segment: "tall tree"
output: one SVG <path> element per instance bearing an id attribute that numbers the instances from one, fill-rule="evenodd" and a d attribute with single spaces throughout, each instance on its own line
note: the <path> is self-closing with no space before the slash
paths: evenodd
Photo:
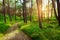
<path id="1" fill-rule="evenodd" d="M 54 9 L 54 13 L 57 20 L 58 20 L 57 14 L 56 11 L 55 7 L 56 9 L 55 4 L 55 0 L 52 0 L 52 4 Z"/>
<path id="2" fill-rule="evenodd" d="M 32 12 L 33 0 L 31 0 L 31 4 L 30 13 L 30 21 L 32 21 Z"/>
<path id="3" fill-rule="evenodd" d="M 41 6 L 42 0 L 36 0 L 38 12 L 38 17 L 39 23 L 39 27 L 42 28 L 42 24 L 41 17 L 41 10 L 42 4 Z"/>
<path id="4" fill-rule="evenodd" d="M 5 0 L 3 0 L 3 7 L 4 19 L 5 24 L 6 22 L 6 17 L 5 12 L 6 14 L 5 9 Z"/>
<path id="5" fill-rule="evenodd" d="M 52 0 L 52 3 L 54 11 L 55 16 L 58 21 L 58 18 L 57 13 L 55 7 L 56 9 L 55 4 L 55 0 Z"/>
<path id="6" fill-rule="evenodd" d="M 41 14 L 40 12 L 41 16 L 41 20 L 43 20 L 43 13 L 42 8 L 43 4 L 42 6 L 42 0 L 41 1 L 40 6 L 41 4 L 41 10 L 40 8 Z"/>
<path id="7" fill-rule="evenodd" d="M 15 0 L 15 22 L 16 20 L 16 2 L 18 1 Z"/>
<path id="8" fill-rule="evenodd" d="M 50 6 L 51 4 L 51 19 L 53 16 L 53 9 L 54 11 L 53 6 L 51 2 Z"/>
<path id="9" fill-rule="evenodd" d="M 26 0 L 23 0 L 23 17 L 24 23 L 27 23 L 27 11 L 26 4 Z"/>
<path id="10" fill-rule="evenodd" d="M 48 20 L 49 18 L 49 4 L 50 0 L 48 0 Z"/>
<path id="11" fill-rule="evenodd" d="M 57 4 L 58 10 L 58 17 L 59 27 L 60 25 L 60 0 L 57 0 Z"/>
<path id="12" fill-rule="evenodd" d="M 8 13 L 10 20 L 11 21 L 12 21 L 12 17 L 10 13 L 10 0 L 6 0 L 8 1 Z"/>

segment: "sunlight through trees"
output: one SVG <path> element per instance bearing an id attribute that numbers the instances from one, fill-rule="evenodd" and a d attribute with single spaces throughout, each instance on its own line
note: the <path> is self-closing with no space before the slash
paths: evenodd
<path id="1" fill-rule="evenodd" d="M 60 0 L 0 0 L 0 32 L 6 34 L 4 33 L 8 34 L 5 32 L 12 26 L 13 27 L 12 29 L 14 30 L 15 28 L 16 27 L 19 28 L 15 30 L 21 30 L 28 33 L 30 37 L 34 40 L 45 40 L 45 39 L 48 40 L 54 40 L 59 39 L 60 40 L 60 39 L 57 35 L 58 35 L 58 32 L 60 37 L 60 29 L 59 31 L 60 23 Z M 14 26 L 14 28 L 12 25 L 14 24 L 17 23 L 18 23 L 17 26 Z M 50 37 L 49 38 L 50 35 L 54 35 Z M 58 37 L 56 38 L 55 39 L 56 36 Z M 50 32 L 51 30 L 51 34 Z M 56 34 L 55 33 L 56 31 Z M 36 39 L 35 38 L 36 36 Z"/>

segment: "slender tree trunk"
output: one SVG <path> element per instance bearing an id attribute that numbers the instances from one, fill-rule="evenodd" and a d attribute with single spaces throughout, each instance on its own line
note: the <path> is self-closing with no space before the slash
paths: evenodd
<path id="1" fill-rule="evenodd" d="M 11 21 L 12 21 L 12 17 L 10 13 L 10 6 L 9 2 L 10 4 L 9 0 L 8 1 L 8 13 L 10 20 Z"/>
<path id="2" fill-rule="evenodd" d="M 55 16 L 58 21 L 58 18 L 55 7 L 55 0 L 52 0 L 52 3 L 54 11 Z"/>
<path id="3" fill-rule="evenodd" d="M 54 9 L 53 4 L 50 5 L 52 5 L 51 8 L 51 19 L 53 17 Z"/>
<path id="4" fill-rule="evenodd" d="M 15 1 L 15 22 L 16 20 L 16 0 Z"/>
<path id="5" fill-rule="evenodd" d="M 32 8 L 33 4 L 32 6 L 32 0 L 31 0 L 31 4 L 30 15 L 30 21 L 32 21 Z"/>
<path id="6" fill-rule="evenodd" d="M 40 12 L 42 5 L 41 7 L 41 3 L 38 3 L 42 1 L 43 0 L 38 1 L 40 0 L 36 0 L 38 12 L 38 16 L 39 22 L 39 27 L 42 28 L 42 24 L 41 17 L 41 10 Z"/>
<path id="7" fill-rule="evenodd" d="M 18 10 L 20 10 L 19 14 L 20 12 L 20 19 L 22 19 L 22 7 Z M 20 0 L 20 4 L 22 1 Z"/>
<path id="8" fill-rule="evenodd" d="M 41 19 L 43 22 L 43 16 L 42 5 L 42 0 L 41 1 L 41 5 L 40 3 L 41 7 L 41 11 L 40 9 L 41 13 Z"/>
<path id="9" fill-rule="evenodd" d="M 53 6 L 51 9 L 51 19 L 53 16 Z"/>
<path id="10" fill-rule="evenodd" d="M 50 14 L 49 9 L 49 0 L 48 1 L 48 21 L 49 19 L 49 12 Z"/>
<path id="11" fill-rule="evenodd" d="M 6 14 L 5 9 L 5 0 L 3 0 L 3 7 L 4 19 L 5 24 L 6 22 L 6 15 L 5 12 Z"/>
<path id="12" fill-rule="evenodd" d="M 26 4 L 26 0 L 23 0 L 23 17 L 24 23 L 27 23 L 27 11 Z"/>
<path id="13" fill-rule="evenodd" d="M 60 25 L 60 1 L 58 0 L 57 0 L 57 4 L 58 10 L 58 17 L 59 27 Z"/>

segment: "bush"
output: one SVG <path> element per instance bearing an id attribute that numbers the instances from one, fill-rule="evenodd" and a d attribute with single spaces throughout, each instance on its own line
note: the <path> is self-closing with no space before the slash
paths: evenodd
<path id="1" fill-rule="evenodd" d="M 9 27 L 9 25 L 7 25 L 4 23 L 0 23 L 0 33 L 5 33 Z"/>
<path id="2" fill-rule="evenodd" d="M 60 27 L 59 29 L 55 28 L 52 28 L 54 26 L 54 27 L 58 25 L 47 25 L 49 26 L 45 28 L 39 28 L 37 22 L 35 23 L 36 22 L 29 24 L 31 25 L 27 24 L 30 25 L 26 27 L 22 26 L 23 27 L 25 27 L 21 30 L 24 32 L 32 38 L 32 40 L 60 40 Z M 46 24 L 45 26 L 47 26 Z M 55 24 L 55 23 L 54 22 L 54 24 Z M 26 26 L 26 25 L 25 24 L 25 26 Z M 50 27 L 51 27 L 51 28 L 50 28 Z"/>

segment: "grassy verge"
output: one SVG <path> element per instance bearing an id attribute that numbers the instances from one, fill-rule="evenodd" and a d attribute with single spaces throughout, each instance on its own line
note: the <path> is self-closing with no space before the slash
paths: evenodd
<path id="1" fill-rule="evenodd" d="M 20 29 L 28 35 L 34 40 L 60 40 L 60 29 L 56 22 L 52 22 L 52 25 L 50 22 L 49 24 L 45 22 L 44 24 L 43 22 L 43 28 L 39 28 L 38 23 L 39 22 L 32 22 L 27 24 L 22 23 L 24 24 L 20 26 L 22 26 Z M 55 24 L 56 24 L 56 25 L 55 26 Z"/>

